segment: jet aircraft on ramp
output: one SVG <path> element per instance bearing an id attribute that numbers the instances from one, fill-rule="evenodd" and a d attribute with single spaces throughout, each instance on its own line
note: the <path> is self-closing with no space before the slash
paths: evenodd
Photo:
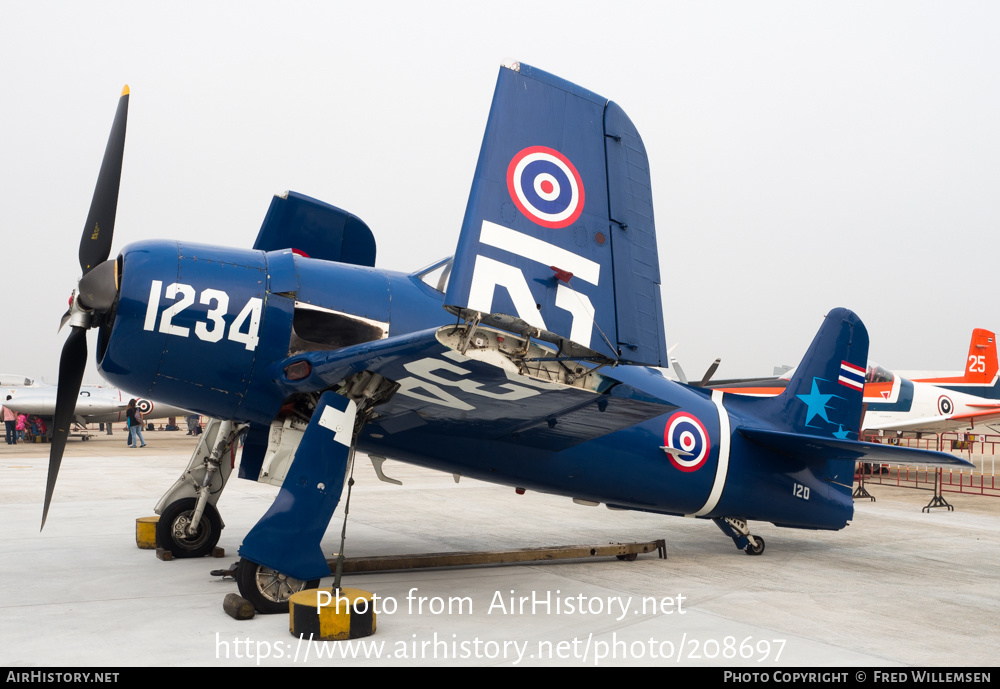
<path id="1" fill-rule="evenodd" d="M 853 516 L 851 489 L 856 460 L 970 466 L 962 457 L 858 441 L 868 337 L 860 318 L 846 309 L 831 309 L 786 390 L 773 398 L 753 398 L 679 384 L 657 372 L 667 359 L 648 161 L 639 133 L 617 103 L 523 63 L 502 66 L 454 258 L 418 275 L 374 269 L 375 240 L 364 222 L 340 209 L 292 192 L 275 197 L 252 248 L 231 248 L 168 240 L 135 242 L 110 259 L 129 91 L 121 97 L 79 252 L 82 275 L 67 320 L 71 328 L 61 359 L 54 435 L 42 522 L 48 513 L 88 349 L 87 330 L 97 328 L 97 365 L 111 383 L 214 418 L 186 470 L 158 504 L 158 539 L 178 556 L 205 555 L 217 541 L 221 520 L 216 505 L 232 469 L 228 450 L 239 434 L 246 434 L 239 476 L 280 486 L 275 502 L 243 541 L 236 576 L 242 594 L 263 612 L 286 610 L 289 594 L 330 573 L 320 544 L 352 469 L 353 448 L 455 474 L 619 508 L 710 519 L 747 554 L 760 555 L 765 543 L 747 525 L 752 519 L 803 529 L 842 529 Z"/>
<path id="2" fill-rule="evenodd" d="M 119 389 L 111 387 L 87 386 L 80 390 L 73 413 L 73 420 L 79 424 L 96 423 L 111 423 L 124 422 L 126 418 L 126 410 L 130 396 Z M 12 398 L 6 405 L 20 412 L 49 419 L 55 416 L 57 393 L 57 386 L 43 386 L 34 388 L 19 389 L 10 391 Z M 136 398 L 137 406 L 146 420 L 184 416 L 191 412 L 171 405 L 163 404 L 144 398 Z"/>

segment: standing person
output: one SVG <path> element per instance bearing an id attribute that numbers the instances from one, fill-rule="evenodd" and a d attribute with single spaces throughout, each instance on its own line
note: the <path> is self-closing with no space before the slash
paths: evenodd
<path id="1" fill-rule="evenodd" d="M 25 430 L 27 419 L 26 415 L 22 413 L 18 413 L 16 417 L 16 421 L 17 441 L 23 443 L 25 442 Z"/>
<path id="2" fill-rule="evenodd" d="M 137 447 L 145 447 L 146 445 L 142 432 L 143 419 L 141 411 L 136 407 L 136 398 L 129 401 L 126 414 L 130 435 L 130 446 L 134 448 Z M 141 445 L 136 444 L 141 441 Z"/>
<path id="3" fill-rule="evenodd" d="M 6 427 L 6 440 L 8 445 L 16 444 L 16 413 L 6 405 L 5 405 L 0 408 L 2 411 L 2 417 Z M 8 402 L 13 398 L 10 394 L 5 398 Z"/>

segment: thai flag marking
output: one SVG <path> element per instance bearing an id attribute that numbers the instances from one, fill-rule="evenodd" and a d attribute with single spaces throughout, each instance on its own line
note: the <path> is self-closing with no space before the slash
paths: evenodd
<path id="1" fill-rule="evenodd" d="M 841 384 L 859 391 L 863 391 L 866 371 L 865 369 L 852 364 L 846 361 L 842 361 L 838 381 Z"/>

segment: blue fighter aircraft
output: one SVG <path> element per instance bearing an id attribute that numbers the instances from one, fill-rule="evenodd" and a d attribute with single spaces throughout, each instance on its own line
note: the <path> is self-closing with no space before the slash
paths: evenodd
<path id="1" fill-rule="evenodd" d="M 60 361 L 59 398 L 42 524 L 50 503 L 87 354 L 87 329 L 98 328 L 96 359 L 104 378 L 136 395 L 153 398 L 214 418 L 186 470 L 157 506 L 159 542 L 180 557 L 204 555 L 217 543 L 222 523 L 216 504 L 233 467 L 230 448 L 241 434 L 245 441 L 238 476 L 281 486 L 274 504 L 242 541 L 237 576 L 240 592 L 264 612 L 286 610 L 288 595 L 330 573 L 320 543 L 342 494 L 356 448 L 372 456 L 378 472 L 385 457 L 483 480 L 619 508 L 710 519 L 748 555 L 762 554 L 765 543 L 747 527 L 752 519 L 803 529 L 841 530 L 853 516 L 851 489 L 856 461 L 968 465 L 952 455 L 857 442 L 869 335 L 856 314 L 840 308 L 830 311 L 785 392 L 773 398 L 749 398 L 676 383 L 662 374 L 667 361 L 648 160 L 637 130 L 618 104 L 528 65 L 513 63 L 501 68 L 455 256 L 414 275 L 376 269 L 374 236 L 359 218 L 332 206 L 292 192 L 275 197 L 252 248 L 227 248 L 170 240 L 134 242 L 109 261 L 124 142 L 128 91 L 122 95 L 80 246 L 81 279 L 65 321 L 72 327 Z"/>

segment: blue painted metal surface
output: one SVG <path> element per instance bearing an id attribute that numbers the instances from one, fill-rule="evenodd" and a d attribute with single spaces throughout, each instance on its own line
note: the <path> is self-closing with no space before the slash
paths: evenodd
<path id="1" fill-rule="evenodd" d="M 340 500 L 346 479 L 356 408 L 353 402 L 332 392 L 322 395 L 277 497 L 269 510 L 245 537 L 239 551 L 241 557 L 305 581 L 326 577 L 330 571 L 319 543 Z"/>
<path id="2" fill-rule="evenodd" d="M 630 321 L 640 316 L 640 309 L 620 309 L 617 313 L 609 205 L 604 116 L 607 100 L 548 74 L 522 65 L 520 71 L 501 69 L 464 220 L 445 303 L 456 308 L 514 316 L 540 328 L 565 336 L 603 355 L 635 363 L 660 364 L 661 314 L 654 311 L 659 289 L 648 269 L 635 278 L 645 287 L 641 316 L 650 320 L 640 328 L 622 324 L 630 342 L 624 349 L 619 346 L 619 319 Z M 635 184 L 649 188 L 648 169 L 630 165 L 629 192 Z M 620 256 L 630 258 L 618 268 L 623 273 L 632 270 L 630 252 L 624 245 L 633 238 L 622 234 Z M 651 205 L 637 224 L 652 233 Z M 614 156 L 615 173 L 624 163 L 619 151 Z M 636 295 L 629 293 L 619 298 L 634 305 Z M 614 199 L 623 194 L 616 178 Z M 636 134 L 631 141 L 642 145 Z"/>
<path id="3" fill-rule="evenodd" d="M 376 253 L 375 239 L 367 225 L 353 214 L 313 198 L 293 192 L 274 197 L 252 248 L 267 251 L 294 249 L 311 258 L 365 266 L 374 266 Z"/>
<path id="4" fill-rule="evenodd" d="M 665 356 L 648 164 L 639 134 L 619 107 L 588 91 L 526 65 L 501 71 L 446 296 L 412 276 L 359 265 L 294 255 L 275 234 L 281 227 L 309 225 L 310 212 L 350 220 L 342 211 L 290 194 L 297 207 L 272 208 L 255 249 L 231 249 L 162 241 L 134 243 L 123 250 L 120 293 L 113 329 L 101 333 L 98 364 L 109 381 L 131 392 L 215 417 L 250 423 L 240 476 L 258 477 L 271 422 L 298 401 L 322 395 L 278 498 L 241 547 L 243 557 L 304 580 L 326 575 L 318 545 L 338 501 L 348 454 L 320 422 L 324 409 L 344 410 L 348 400 L 333 392 L 357 373 L 376 373 L 399 386 L 392 397 L 377 405 L 355 441 L 361 450 L 479 479 L 639 510 L 706 518 L 735 517 L 803 528 L 840 529 L 853 515 L 850 493 L 854 463 L 901 449 L 858 443 L 863 373 L 868 351 L 868 335 L 858 316 L 841 308 L 831 311 L 783 395 L 759 400 L 682 385 L 664 378 L 660 370 L 622 362 L 660 362 Z M 593 390 L 557 385 L 519 374 L 521 361 L 465 357 L 440 341 L 438 329 L 457 323 L 444 304 L 492 316 L 503 313 L 555 334 L 557 351 L 570 339 L 617 361 L 601 368 Z M 940 453 L 919 453 L 922 463 L 963 461 Z M 563 363 L 577 374 L 595 365 L 574 356 Z M 327 337 L 339 322 L 351 327 L 351 338 Z"/>

